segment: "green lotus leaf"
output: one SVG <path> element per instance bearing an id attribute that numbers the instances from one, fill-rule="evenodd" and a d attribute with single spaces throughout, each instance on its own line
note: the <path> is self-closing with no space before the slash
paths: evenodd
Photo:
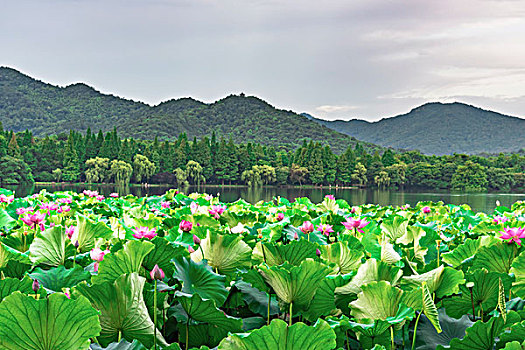
<path id="1" fill-rule="evenodd" d="M 395 250 L 393 245 L 386 240 L 383 240 L 381 244 L 381 255 L 380 260 L 390 265 L 392 265 L 396 263 L 401 260 L 401 256 Z"/>
<path id="2" fill-rule="evenodd" d="M 228 332 L 238 332 L 242 331 L 242 320 L 237 318 L 226 315 L 223 311 L 217 309 L 213 300 L 203 300 L 197 293 L 192 296 L 177 291 L 174 298 L 178 301 L 183 312 L 179 312 L 177 316 L 178 321 L 186 324 L 190 320 L 205 324 L 207 334 L 213 333 L 211 338 L 212 344 L 208 344 L 213 347 L 217 345 L 221 339 L 227 336 Z"/>
<path id="3" fill-rule="evenodd" d="M 525 342 L 521 343 L 521 345 L 519 341 L 514 341 L 507 343 L 504 349 L 505 350 L 525 350 Z"/>
<path id="4" fill-rule="evenodd" d="M 5 209 L 1 208 L 0 211 L 0 228 L 6 227 L 7 228 L 11 228 L 16 224 L 16 220 L 7 213 Z"/>
<path id="5" fill-rule="evenodd" d="M 75 247 L 73 246 L 65 233 L 65 229 L 60 226 L 55 226 L 37 234 L 35 238 L 31 244 L 29 249 L 31 262 L 36 265 L 39 264 L 50 266 L 55 266 L 64 265 L 67 258 L 75 254 Z"/>
<path id="6" fill-rule="evenodd" d="M 306 319 L 312 322 L 316 320 L 320 317 L 329 315 L 337 309 L 335 303 L 335 289 L 344 285 L 353 277 L 350 274 L 346 275 L 332 275 L 326 276 L 319 286 L 307 310 L 301 313 Z"/>
<path id="7" fill-rule="evenodd" d="M 513 273 L 515 277 L 515 281 L 512 285 L 512 293 L 520 298 L 525 299 L 525 252 L 521 252 L 511 265 L 510 273 Z"/>
<path id="8" fill-rule="evenodd" d="M 92 307 L 87 299 L 81 296 L 76 299 L 68 299 L 63 293 L 56 293 L 51 295 L 46 299 L 37 300 L 30 296 L 25 296 L 19 292 L 15 292 L 0 302 L 0 348 L 8 350 L 41 350 L 74 349 L 78 350 L 88 348 L 91 343 L 89 339 L 98 335 L 101 329 L 98 320 L 98 312 Z"/>
<path id="9" fill-rule="evenodd" d="M 455 338 L 462 339 L 465 335 L 465 331 L 475 323 L 470 321 L 469 317 L 465 315 L 459 319 L 455 319 L 450 317 L 446 314 L 444 309 L 439 309 L 438 314 L 439 322 L 442 332 L 438 333 L 434 324 L 424 315 L 421 316 L 420 322 L 417 330 L 416 345 L 416 350 L 435 350 L 437 345 L 448 346 L 451 340 Z"/>
<path id="10" fill-rule="evenodd" d="M 91 277 L 91 273 L 86 271 L 78 266 L 71 269 L 66 269 L 63 265 L 49 270 L 44 270 L 40 268 L 36 268 L 29 276 L 33 279 L 37 279 L 44 288 L 56 292 L 61 292 L 63 288 L 71 288 L 83 281 L 88 281 Z"/>
<path id="11" fill-rule="evenodd" d="M 28 251 L 29 247 L 33 240 L 35 235 L 35 231 L 31 231 L 27 232 L 22 229 L 19 230 L 12 232 L 7 236 L 1 238 L 1 242 L 7 246 L 17 251 L 24 253 Z"/>
<path id="12" fill-rule="evenodd" d="M 509 272 L 512 263 L 517 253 L 517 247 L 513 244 L 499 242 L 490 246 L 482 246 L 475 255 L 471 269 L 479 269 L 483 268 L 490 272 L 497 272 L 506 274 Z"/>
<path id="13" fill-rule="evenodd" d="M 149 349 L 148 349 L 142 344 L 136 340 L 134 340 L 131 343 L 124 339 L 120 340 L 122 341 L 118 342 L 111 343 L 106 347 L 102 347 L 98 344 L 91 344 L 90 349 L 91 350 L 151 350 Z M 171 349 L 169 347 L 164 347 L 163 350 Z M 178 346 L 173 349 L 179 350 L 178 344 L 175 345 Z"/>
<path id="14" fill-rule="evenodd" d="M 204 251 L 204 259 L 206 259 L 209 265 L 222 274 L 229 275 L 233 274 L 239 269 L 250 268 L 252 251 L 248 245 L 242 240 L 242 236 L 230 234 L 222 235 L 212 232 L 208 232 L 207 238 L 201 240 L 200 248 L 191 254 L 191 258 L 197 262 L 203 260 L 202 251 Z"/>
<path id="15" fill-rule="evenodd" d="M 315 259 L 316 257 L 316 250 L 318 245 L 301 238 L 300 240 L 295 241 L 295 240 L 286 245 L 280 244 L 264 243 L 258 242 L 253 252 L 254 260 L 259 263 L 264 262 L 269 266 L 273 266 L 280 265 L 286 262 L 292 265 L 298 266 L 304 260 L 308 258 Z"/>
<path id="16" fill-rule="evenodd" d="M 395 317 L 402 299 L 403 291 L 393 286 L 388 281 L 380 281 L 378 282 L 371 282 L 362 286 L 362 290 L 358 295 L 358 299 L 350 303 L 351 313 L 360 323 L 371 323 L 375 320 L 384 320 L 390 317 Z"/>
<path id="17" fill-rule="evenodd" d="M 260 315 L 267 318 L 268 309 L 269 295 L 265 292 L 258 289 L 254 287 L 248 283 L 243 281 L 238 281 L 235 286 L 242 294 L 243 300 L 248 306 L 251 311 Z M 279 307 L 276 300 L 274 294 L 270 300 L 270 315 L 274 315 L 279 313 Z"/>
<path id="18" fill-rule="evenodd" d="M 111 343 L 119 340 L 119 333 L 125 339 L 129 341 L 136 339 L 145 345 L 149 347 L 153 346 L 154 338 L 154 325 L 149 315 L 143 297 L 143 290 L 145 282 L 145 278 L 141 277 L 136 273 L 132 273 L 121 276 L 114 281 L 104 281 L 89 287 L 85 282 L 81 283 L 74 288 L 74 295 L 79 294 L 87 297 L 93 306 L 100 311 L 100 324 L 102 328 L 98 341 L 101 345 L 106 346 Z M 157 333 L 157 342 L 162 345 L 168 345 L 158 330 Z"/>
<path id="19" fill-rule="evenodd" d="M 430 293 L 436 293 L 437 298 L 459 293 L 459 286 L 465 282 L 463 272 L 459 270 L 459 271 L 449 267 L 442 266 L 422 274 L 418 275 L 403 276 L 400 283 L 403 288 L 410 287 L 420 287 L 424 281 L 426 284 Z"/>
<path id="20" fill-rule="evenodd" d="M 298 350 L 302 349 L 315 350 L 328 350 L 336 348 L 336 335 L 329 325 L 323 320 L 318 320 L 314 326 L 308 326 L 300 322 L 288 327 L 284 321 L 275 318 L 269 325 L 245 334 L 232 334 L 222 341 L 219 345 L 218 350 L 273 350 L 277 349 L 288 350 Z"/>
<path id="21" fill-rule="evenodd" d="M 500 349 L 507 345 L 507 344 L 512 342 L 515 341 L 521 341 L 525 340 L 525 322 L 520 322 L 522 323 L 517 323 L 511 326 L 509 331 L 505 332 L 502 333 L 496 347 L 496 349 Z"/>
<path id="22" fill-rule="evenodd" d="M 271 285 L 280 301 L 287 304 L 293 303 L 294 307 L 300 309 L 307 309 L 311 302 L 318 288 L 329 272 L 329 268 L 319 262 L 309 259 L 305 259 L 300 266 L 293 266 L 286 263 L 282 265 L 270 267 L 260 266 L 261 273 L 268 284 Z"/>
<path id="23" fill-rule="evenodd" d="M 123 248 L 114 253 L 106 254 L 103 261 L 100 262 L 98 273 L 99 274 L 92 277 L 92 281 L 94 284 L 114 281 L 122 275 L 140 271 L 144 258 L 155 248 L 154 244 L 150 242 L 133 240 L 126 243 Z"/>
<path id="24" fill-rule="evenodd" d="M 75 242 L 78 241 L 79 245 L 78 250 L 83 253 L 88 252 L 95 247 L 95 240 L 98 238 L 102 238 L 106 240 L 111 239 L 113 235 L 113 231 L 102 221 L 94 222 L 86 217 L 82 215 L 77 215 L 77 223 L 75 231 L 71 239 L 71 242 Z"/>
<path id="25" fill-rule="evenodd" d="M 25 264 L 32 264 L 28 254 L 19 251 L 10 247 L 4 243 L 0 242 L 0 271 L 6 268 L 9 262 L 16 261 Z"/>
<path id="26" fill-rule="evenodd" d="M 205 261 L 195 262 L 193 260 L 182 257 L 174 260 L 175 271 L 173 277 L 180 281 L 182 284 L 182 292 L 192 295 L 195 293 L 199 294 L 204 299 L 210 299 L 214 300 L 217 306 L 222 306 L 228 295 L 228 291 L 225 287 L 225 277 L 213 272 L 210 266 L 207 265 Z"/>
<path id="27" fill-rule="evenodd" d="M 499 241 L 494 238 L 489 236 L 485 236 L 475 240 L 468 238 L 463 243 L 450 252 L 444 253 L 442 256 L 442 260 L 446 263 L 450 265 L 455 268 L 459 267 L 474 257 L 479 249 L 483 246 L 489 246 Z"/>
<path id="28" fill-rule="evenodd" d="M 394 241 L 398 244 L 409 245 L 410 243 L 419 244 L 421 237 L 425 236 L 426 232 L 420 227 L 414 226 L 407 226 L 406 234 L 398 238 Z"/>
<path id="29" fill-rule="evenodd" d="M 446 349 L 457 350 L 482 350 L 493 349 L 496 339 L 506 327 L 508 327 L 515 323 L 520 319 L 516 312 L 510 311 L 507 317 L 507 322 L 504 321 L 502 317 L 493 317 L 486 322 L 478 321 L 476 323 L 466 330 L 466 336 L 462 339 L 452 339 L 448 348 Z M 438 345 L 437 349 L 440 350 L 445 349 L 444 345 Z"/>
<path id="30" fill-rule="evenodd" d="M 380 225 L 382 233 L 391 241 L 394 242 L 398 239 L 407 235 L 407 229 L 409 221 L 403 217 L 399 215 L 391 215 L 383 220 L 383 223 Z"/>
<path id="31" fill-rule="evenodd" d="M 172 259 L 183 256 L 187 256 L 187 249 L 181 246 L 176 246 L 172 244 L 162 237 L 156 236 L 151 242 L 155 245 L 154 249 L 144 258 L 143 265 L 149 272 L 157 265 L 165 272 L 166 276 L 171 276 L 174 271 L 174 267 L 172 261 Z"/>
<path id="32" fill-rule="evenodd" d="M 495 272 L 489 272 L 485 270 L 477 270 L 472 274 L 466 274 L 466 285 L 460 285 L 460 291 L 461 295 L 454 296 L 442 301 L 448 315 L 454 318 L 459 318 L 466 314 L 472 314 L 472 303 L 474 303 L 474 308 L 477 316 L 482 309 L 484 313 L 489 313 L 496 307 L 498 302 L 499 280 L 501 277 L 505 290 L 509 290 L 511 283 L 511 279 L 508 275 Z M 472 300 L 470 290 L 467 286 L 469 283 L 473 283 L 472 290 Z"/>
<path id="33" fill-rule="evenodd" d="M 364 256 L 363 252 L 358 250 L 352 249 L 344 242 L 337 242 L 335 243 L 321 246 L 321 256 L 329 262 L 335 264 L 332 273 L 337 274 L 347 274 L 354 270 L 358 269 L 361 264 L 361 260 Z"/>
<path id="34" fill-rule="evenodd" d="M 358 294 L 361 290 L 362 286 L 371 282 L 378 281 L 387 281 L 392 285 L 396 285 L 403 273 L 399 267 L 392 266 L 384 262 L 378 261 L 372 258 L 367 260 L 366 262 L 359 267 L 355 276 L 347 285 L 335 289 L 336 294 Z"/>
<path id="35" fill-rule="evenodd" d="M 5 298 L 16 291 L 20 291 L 21 293 L 28 294 L 34 294 L 32 287 L 33 282 L 28 276 L 24 276 L 22 280 L 15 278 L 9 278 L 0 279 L 0 302 Z M 42 294 L 43 297 L 45 297 L 47 293 L 44 291 Z"/>

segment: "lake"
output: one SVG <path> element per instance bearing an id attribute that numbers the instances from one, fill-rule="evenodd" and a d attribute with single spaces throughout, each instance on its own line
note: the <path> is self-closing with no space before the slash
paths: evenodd
<path id="1" fill-rule="evenodd" d="M 242 198 L 251 203 L 255 203 L 260 200 L 269 201 L 274 197 L 279 196 L 292 200 L 298 197 L 308 197 L 315 203 L 322 201 L 323 197 L 328 194 L 333 194 L 338 199 L 344 199 L 352 205 L 359 205 L 369 203 L 384 205 L 400 205 L 409 204 L 413 206 L 420 201 L 441 201 L 455 205 L 468 204 L 475 211 L 490 213 L 495 209 L 497 199 L 503 205 L 509 207 L 518 200 L 525 200 L 525 194 L 521 193 L 461 193 L 446 191 L 425 191 L 407 190 L 403 191 L 393 190 L 363 189 L 338 189 L 326 187 L 322 188 L 308 188 L 292 187 L 288 188 L 270 187 L 255 188 L 237 187 L 206 186 L 201 188 L 191 187 L 184 191 L 188 193 L 195 192 L 204 192 L 215 195 L 220 192 L 221 201 L 232 202 Z M 44 189 L 51 192 L 56 191 L 70 190 L 80 192 L 85 189 L 96 190 L 107 196 L 112 192 L 117 192 L 122 195 L 131 194 L 138 196 L 155 195 L 160 195 L 173 187 L 167 186 L 152 186 L 147 188 L 139 186 L 129 186 L 121 188 L 113 185 L 55 184 L 42 185 L 38 184 L 31 187 L 7 187 L 16 191 L 16 196 L 21 197 L 29 195 Z"/>

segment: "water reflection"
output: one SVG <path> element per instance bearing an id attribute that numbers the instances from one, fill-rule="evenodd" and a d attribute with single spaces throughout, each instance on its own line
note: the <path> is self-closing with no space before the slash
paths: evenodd
<path id="1" fill-rule="evenodd" d="M 414 205 L 420 201 L 441 201 L 455 205 L 468 204 L 476 211 L 492 212 L 495 207 L 496 200 L 500 201 L 502 205 L 510 207 L 513 203 L 519 200 L 525 200 L 525 194 L 501 193 L 458 193 L 442 191 L 399 191 L 368 189 L 339 189 L 326 187 L 322 188 L 294 188 L 260 187 L 256 188 L 238 187 L 207 186 L 199 188 L 193 187 L 184 189 L 184 193 L 199 192 L 205 192 L 215 195 L 220 192 L 221 201 L 232 202 L 242 198 L 251 203 L 255 203 L 261 200 L 270 201 L 273 197 L 280 196 L 292 200 L 299 197 L 308 197 L 315 203 L 322 201 L 325 195 L 332 194 L 347 201 L 352 205 L 359 205 L 369 203 L 384 205 L 402 205 L 407 204 Z M 16 197 L 23 197 L 45 189 L 51 192 L 56 191 L 70 190 L 80 192 L 85 189 L 96 190 L 105 195 L 116 192 L 121 195 L 132 194 L 136 196 L 160 195 L 173 187 L 167 186 L 156 186 L 152 187 L 132 186 L 119 187 L 112 185 L 98 185 L 52 184 L 48 185 L 9 187 L 8 188 L 16 191 Z"/>

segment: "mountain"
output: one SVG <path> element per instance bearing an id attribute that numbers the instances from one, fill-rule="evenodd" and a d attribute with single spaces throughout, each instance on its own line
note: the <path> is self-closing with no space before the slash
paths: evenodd
<path id="1" fill-rule="evenodd" d="M 29 129 L 37 136 L 67 132 L 72 129 L 84 132 L 88 128 L 95 132 L 99 130 L 110 131 L 116 126 L 121 136 L 152 140 L 156 136 L 161 140 L 172 140 L 184 131 L 190 138 L 208 136 L 214 131 L 219 135 L 232 138 L 237 143 L 249 141 L 292 149 L 302 144 L 303 139 L 311 139 L 331 145 L 335 152 L 340 153 L 349 146 L 355 146 L 357 139 L 332 130 L 291 111 L 277 109 L 259 98 L 240 95 L 232 95 L 215 102 L 208 104 L 189 98 L 170 100 L 154 106 L 102 93 L 83 83 L 60 87 L 41 82 L 10 68 L 0 66 L 0 120 L 5 128 L 17 132 Z M 372 144 L 360 143 L 371 152 L 382 148 Z"/>
<path id="2" fill-rule="evenodd" d="M 364 141 L 398 149 L 416 149 L 426 154 L 434 154 L 438 155 L 458 153 L 474 154 L 485 153 L 516 152 L 525 148 L 525 119 L 504 115 L 465 104 L 457 103 L 428 103 L 413 109 L 409 113 L 372 122 L 356 119 L 345 121 L 340 120 L 328 121 L 315 118 L 309 115 L 302 114 L 306 117 L 332 129 Z"/>

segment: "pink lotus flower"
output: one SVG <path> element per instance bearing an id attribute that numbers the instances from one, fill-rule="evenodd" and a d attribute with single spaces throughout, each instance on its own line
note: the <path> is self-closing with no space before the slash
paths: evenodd
<path id="1" fill-rule="evenodd" d="M 191 202 L 190 207 L 190 208 L 192 215 L 195 215 L 197 212 L 199 208 L 199 205 L 195 202 Z"/>
<path id="2" fill-rule="evenodd" d="M 188 232 L 192 230 L 193 226 L 194 225 L 190 222 L 185 220 L 182 220 L 179 225 L 179 229 L 184 232 Z"/>
<path id="3" fill-rule="evenodd" d="M 336 232 L 333 229 L 332 225 L 326 224 L 321 224 L 317 226 L 316 230 L 322 232 L 322 234 L 323 234 L 329 237 L 330 233 Z"/>
<path id="4" fill-rule="evenodd" d="M 493 220 L 494 224 L 501 224 L 506 222 L 510 219 L 506 217 L 501 215 L 496 215 L 498 216 L 494 216 Z"/>
<path id="5" fill-rule="evenodd" d="M 98 201 L 102 201 L 106 198 L 102 195 L 97 195 L 96 198 Z"/>
<path id="6" fill-rule="evenodd" d="M 214 217 L 215 219 L 219 219 L 221 214 L 226 210 L 226 206 L 216 205 L 212 205 L 209 210 L 208 209 L 210 215 Z"/>
<path id="7" fill-rule="evenodd" d="M 99 262 L 103 261 L 105 255 L 110 253 L 110 251 L 106 249 L 104 251 L 99 248 L 93 248 L 90 253 L 90 255 L 91 259 L 96 261 Z"/>
<path id="8" fill-rule="evenodd" d="M 119 194 L 114 192 L 109 195 L 111 198 L 118 198 L 119 196 Z"/>
<path id="9" fill-rule="evenodd" d="M 294 239 L 297 240 L 299 239 L 299 237 L 297 233 L 298 232 L 294 232 Z"/>
<path id="10" fill-rule="evenodd" d="M 141 227 L 133 229 L 134 234 L 132 236 L 137 239 L 146 238 L 151 240 L 152 239 L 157 235 L 156 230 L 156 228 L 150 229 L 147 227 Z"/>
<path id="11" fill-rule="evenodd" d="M 279 212 L 276 217 L 277 219 L 277 221 L 282 221 L 284 218 L 284 213 Z"/>
<path id="12" fill-rule="evenodd" d="M 517 244 L 521 246 L 521 239 L 525 237 L 525 228 L 517 227 L 506 227 L 503 231 L 499 231 L 502 235 L 499 237 L 503 240 L 511 240 L 507 242 L 509 243 L 516 242 Z"/>
<path id="13" fill-rule="evenodd" d="M 425 206 L 422 208 L 422 212 L 425 214 L 429 214 L 431 212 L 431 208 L 427 206 Z"/>
<path id="14" fill-rule="evenodd" d="M 362 233 L 364 233 L 365 232 L 361 229 L 365 227 L 370 223 L 364 219 L 355 219 L 351 217 L 349 217 L 346 222 L 342 222 L 343 226 L 347 229 L 350 230 L 354 229 Z"/>
<path id="15" fill-rule="evenodd" d="M 66 227 L 66 228 L 65 232 L 68 238 L 71 239 L 75 231 L 75 226 L 71 226 L 73 225 Z"/>
<path id="16" fill-rule="evenodd" d="M 48 203 L 43 203 L 40 205 L 40 209 L 45 210 L 47 211 L 48 215 L 49 215 L 51 211 L 55 211 L 58 209 L 58 205 L 56 203 L 52 202 L 46 202 Z"/>
<path id="17" fill-rule="evenodd" d="M 304 234 L 308 234 L 314 231 L 314 227 L 312 223 L 309 221 L 305 221 L 299 228 L 300 231 Z"/>
<path id="18" fill-rule="evenodd" d="M 34 229 L 35 225 L 39 225 L 41 230 L 43 231 L 44 230 L 44 226 L 45 214 L 44 214 L 37 212 L 38 213 L 30 214 L 25 214 L 27 215 L 21 218 L 21 219 L 26 225 L 31 226 L 29 227 Z"/>
<path id="19" fill-rule="evenodd" d="M 213 195 L 207 194 L 206 194 L 204 198 L 206 199 L 204 200 L 211 201 L 213 199 Z"/>
<path id="20" fill-rule="evenodd" d="M 335 196 L 330 194 L 329 195 L 325 195 L 325 198 L 329 200 L 335 200 Z"/>
<path id="21" fill-rule="evenodd" d="M 171 203 L 168 201 L 164 201 L 162 202 L 161 203 L 161 208 L 164 209 L 170 208 Z"/>
<path id="22" fill-rule="evenodd" d="M 98 273 L 99 266 L 99 262 L 95 262 L 94 265 L 94 272 L 97 273 Z"/>
<path id="23" fill-rule="evenodd" d="M 0 202 L 5 203 L 10 203 L 14 201 L 14 197 L 13 195 L 9 196 L 7 196 L 4 194 L 0 194 Z"/>
<path id="24" fill-rule="evenodd" d="M 16 211 L 17 215 L 21 216 L 22 215 L 25 213 L 30 212 L 34 212 L 34 207 L 26 207 L 28 208 L 19 207 L 21 208 L 17 208 Z"/>
<path id="25" fill-rule="evenodd" d="M 201 244 L 201 240 L 198 236 L 194 235 L 193 236 L 193 240 L 194 244 L 199 245 Z"/>
<path id="26" fill-rule="evenodd" d="M 70 293 L 69 290 L 70 289 L 64 291 L 64 295 L 69 299 L 71 299 Z"/>
<path id="27" fill-rule="evenodd" d="M 58 199 L 58 202 L 65 204 L 70 204 L 72 203 L 72 199 L 68 197 L 64 198 L 62 198 Z"/>
<path id="28" fill-rule="evenodd" d="M 195 249 L 192 247 L 190 246 L 189 245 L 188 250 L 190 254 L 195 252 Z"/>
<path id="29" fill-rule="evenodd" d="M 98 191 L 86 190 L 85 191 L 84 189 L 83 194 L 90 197 L 95 197 L 99 195 Z"/>
<path id="30" fill-rule="evenodd" d="M 62 206 L 57 209 L 57 213 L 63 213 L 71 211 L 71 207 L 67 205 L 63 205 L 65 206 Z"/>
<path id="31" fill-rule="evenodd" d="M 160 280 L 164 279 L 165 275 L 165 274 L 161 268 L 156 264 L 150 273 L 150 277 L 154 280 Z"/>

